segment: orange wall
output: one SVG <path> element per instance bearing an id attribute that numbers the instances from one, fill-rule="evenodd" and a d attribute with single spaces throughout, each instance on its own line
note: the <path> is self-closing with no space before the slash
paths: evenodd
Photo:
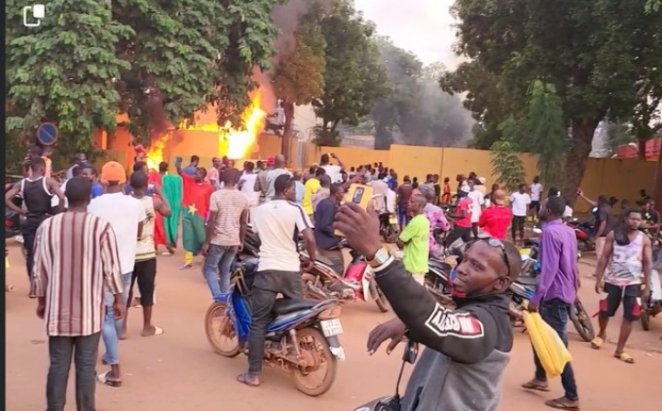
<path id="1" fill-rule="evenodd" d="M 407 175 L 423 180 L 426 174 L 439 174 L 441 178 L 450 177 L 453 182 L 457 174 L 467 174 L 472 171 L 486 178 L 488 188 L 498 178 L 492 174 L 492 152 L 485 150 L 392 145 L 390 150 L 377 150 L 359 147 L 320 147 L 310 143 L 299 144 L 293 141 L 290 159 L 296 164 L 298 157 L 303 159 L 303 168 L 318 162 L 323 153 L 336 153 L 347 167 L 357 166 L 370 163 L 381 162 L 387 167 L 395 169 L 401 178 Z M 639 190 L 643 188 L 652 194 L 654 183 L 655 162 L 629 159 L 625 160 L 613 159 L 589 159 L 581 187 L 590 198 L 596 198 L 600 194 L 625 198 L 633 202 L 639 198 Z M 219 145 L 216 133 L 193 131 L 174 130 L 165 147 L 163 157 L 173 165 L 177 156 L 183 156 L 185 165 L 192 154 L 200 155 L 202 166 L 207 168 L 211 166 L 212 157 L 224 155 L 225 149 Z M 105 158 L 119 161 L 130 169 L 134 156 L 133 149 L 130 144 L 131 137 L 126 129 L 119 127 L 113 136 L 109 136 Z M 249 158 L 254 159 L 265 159 L 281 152 L 281 138 L 272 134 L 261 134 Z M 537 173 L 536 157 L 528 154 L 520 154 L 526 174 L 526 182 L 530 182 Z M 579 214 L 588 211 L 590 207 L 580 199 L 574 207 Z M 300 157 L 296 151 L 300 148 L 303 152 Z"/>

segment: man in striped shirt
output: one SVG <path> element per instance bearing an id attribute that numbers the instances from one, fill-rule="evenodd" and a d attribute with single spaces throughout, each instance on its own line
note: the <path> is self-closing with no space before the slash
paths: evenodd
<path id="1" fill-rule="evenodd" d="M 78 410 L 95 410 L 95 366 L 101 329 L 104 317 L 104 284 L 114 296 L 115 318 L 122 318 L 124 310 L 121 294 L 120 265 L 115 235 L 110 224 L 86 212 L 91 196 L 91 181 L 81 177 L 76 177 L 68 181 L 66 191 L 69 207 L 67 212 L 55 216 L 43 222 L 37 231 L 35 243 L 35 262 L 33 276 L 35 291 L 38 300 L 37 315 L 45 320 L 47 334 L 49 338 L 50 365 L 47 382 L 47 410 L 52 411 L 63 411 L 66 403 L 67 381 L 72 358 L 75 350 L 76 384 L 76 401 Z"/>

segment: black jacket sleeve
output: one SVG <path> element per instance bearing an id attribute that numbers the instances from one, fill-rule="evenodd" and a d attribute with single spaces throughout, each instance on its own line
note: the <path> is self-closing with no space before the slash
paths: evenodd
<path id="1" fill-rule="evenodd" d="M 450 310 L 437 303 L 434 297 L 407 272 L 400 261 L 394 261 L 390 266 L 376 274 L 376 281 L 390 303 L 397 316 L 408 327 L 408 335 L 411 339 L 446 355 L 455 361 L 465 363 L 474 363 L 483 360 L 496 347 L 498 331 L 494 320 L 487 310 L 475 307 L 469 310 Z"/>

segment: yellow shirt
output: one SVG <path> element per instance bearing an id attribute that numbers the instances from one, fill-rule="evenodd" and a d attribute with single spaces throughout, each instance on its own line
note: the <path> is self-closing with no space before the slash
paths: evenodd
<path id="1" fill-rule="evenodd" d="M 304 184 L 304 194 L 302 202 L 302 206 L 304 210 L 308 215 L 312 215 L 314 210 L 313 209 L 312 197 L 321 187 L 320 181 L 316 178 L 311 178 Z"/>

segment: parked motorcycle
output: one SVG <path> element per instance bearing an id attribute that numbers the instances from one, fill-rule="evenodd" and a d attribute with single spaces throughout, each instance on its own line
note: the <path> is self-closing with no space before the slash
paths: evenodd
<path id="1" fill-rule="evenodd" d="M 662 312 L 662 287 L 660 283 L 660 278 L 658 270 L 654 269 L 651 272 L 649 288 L 650 292 L 645 292 L 642 298 L 642 308 L 640 318 L 642 328 L 647 332 L 650 328 L 650 318 L 656 316 Z M 655 260 L 658 261 L 658 267 L 659 265 L 659 260 Z"/>
<path id="2" fill-rule="evenodd" d="M 509 287 L 515 307 L 514 308 L 519 312 L 523 311 L 530 300 L 534 296 L 540 270 L 540 265 L 537 260 L 531 257 L 538 254 L 538 246 L 535 241 L 530 240 L 524 244 L 530 247 L 531 253 L 522 255 L 523 263 L 522 275 L 515 281 Z M 570 308 L 570 319 L 582 339 L 588 342 L 592 341 L 596 335 L 590 318 L 578 296 L 574 303 Z"/>
<path id="3" fill-rule="evenodd" d="M 337 337 L 344 332 L 339 317 L 341 310 L 334 300 L 319 301 L 286 299 L 278 299 L 274 306 L 274 319 L 269 323 L 266 336 L 264 361 L 270 366 L 278 366 L 292 375 L 295 387 L 308 396 L 319 396 L 328 391 L 332 385 L 336 376 L 337 360 L 344 360 L 344 351 Z M 214 301 L 207 311 L 205 319 L 205 328 L 208 340 L 216 353 L 226 357 L 236 357 L 247 344 L 251 319 L 251 314 L 247 299 L 250 293 L 257 264 L 256 259 L 246 259 L 235 263 L 232 275 L 231 296 L 227 302 L 220 299 Z"/>
<path id="4" fill-rule="evenodd" d="M 362 255 L 350 248 L 351 261 L 344 273 L 338 273 L 332 268 L 334 263 L 319 254 L 311 270 L 302 274 L 302 278 L 304 285 L 304 295 L 308 298 L 321 300 L 332 299 L 343 301 L 359 300 L 368 302 L 374 300 L 377 306 L 381 312 L 387 312 L 390 306 L 386 298 L 375 281 L 373 271 Z M 338 247 L 349 248 L 347 243 L 342 242 Z M 300 252 L 304 258 L 308 257 L 306 251 Z"/>
<path id="5" fill-rule="evenodd" d="M 398 222 L 397 217 L 394 213 L 386 212 L 379 215 L 380 227 L 380 233 L 386 243 L 396 243 L 399 237 L 400 231 Z"/>
<path id="6" fill-rule="evenodd" d="M 595 245 L 591 238 L 591 233 L 594 228 L 592 222 L 588 221 L 581 221 L 577 218 L 573 218 L 572 220 L 568 222 L 568 226 L 574 230 L 576 238 L 579 251 L 585 252 L 587 251 L 591 251 L 595 249 Z"/>

